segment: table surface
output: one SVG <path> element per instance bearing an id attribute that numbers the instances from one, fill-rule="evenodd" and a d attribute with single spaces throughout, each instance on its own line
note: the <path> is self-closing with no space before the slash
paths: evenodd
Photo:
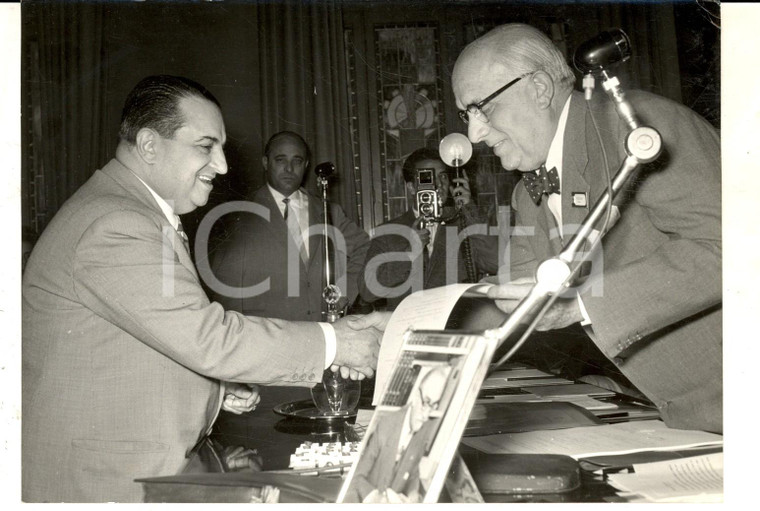
<path id="1" fill-rule="evenodd" d="M 260 403 L 255 411 L 239 415 L 222 412 L 215 425 L 213 437 L 224 446 L 242 446 L 256 450 L 263 463 L 262 470 L 278 470 L 288 468 L 290 456 L 303 441 L 320 442 L 346 441 L 347 437 L 343 423 L 321 423 L 317 421 L 295 421 L 274 412 L 274 407 L 280 404 L 310 399 L 310 392 L 308 388 L 292 387 L 262 387 Z M 541 495 L 484 495 L 485 502 L 605 502 L 622 501 L 615 493 L 614 489 L 607 485 L 598 477 L 587 474 L 582 472 L 582 488 L 570 492 Z"/>

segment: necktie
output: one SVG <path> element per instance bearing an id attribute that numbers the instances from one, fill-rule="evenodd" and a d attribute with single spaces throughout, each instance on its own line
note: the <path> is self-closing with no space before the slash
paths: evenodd
<path id="1" fill-rule="evenodd" d="M 181 220 L 180 221 L 178 217 L 178 221 L 177 232 L 178 234 L 182 240 L 184 246 L 188 252 L 189 255 L 190 253 L 190 248 L 188 236 L 184 230 Z"/>
<path id="2" fill-rule="evenodd" d="M 290 207 L 289 204 L 291 198 L 284 198 L 282 201 L 285 205 L 283 217 L 286 222 L 291 237 L 299 248 L 300 256 L 304 263 L 308 263 L 308 257 L 306 253 L 305 244 L 303 239 L 299 222 L 296 214 L 289 214 Z"/>
<path id="3" fill-rule="evenodd" d="M 525 186 L 531 198 L 536 205 L 540 205 L 543 195 L 550 195 L 554 193 L 560 194 L 560 183 L 558 173 L 555 167 L 547 171 L 544 164 L 534 173 L 532 172 L 524 173 L 522 177 Z"/>

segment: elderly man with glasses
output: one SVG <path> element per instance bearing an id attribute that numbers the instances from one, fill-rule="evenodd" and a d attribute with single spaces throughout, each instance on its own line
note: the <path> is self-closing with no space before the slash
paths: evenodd
<path id="1" fill-rule="evenodd" d="M 650 93 L 635 91 L 626 96 L 643 123 L 660 131 L 665 151 L 656 163 L 643 166 L 616 200 L 608 230 L 585 284 L 575 287 L 576 293 L 558 299 L 539 324 L 538 330 L 552 330 L 580 323 L 606 358 L 657 406 L 669 427 L 722 432 L 721 158 L 719 137 L 713 127 L 686 107 Z M 452 76 L 453 90 L 472 143 L 486 142 L 506 170 L 516 170 L 523 176 L 512 197 L 516 225 L 509 244 L 509 270 L 489 292 L 501 309 L 509 313 L 530 288 L 538 263 L 556 255 L 606 188 L 605 165 L 614 173 L 623 158 L 627 125 L 618 118 L 613 102 L 600 91 L 587 102 L 582 93 L 574 91 L 575 77 L 562 54 L 542 32 L 523 24 L 502 25 L 467 46 L 458 58 Z"/>

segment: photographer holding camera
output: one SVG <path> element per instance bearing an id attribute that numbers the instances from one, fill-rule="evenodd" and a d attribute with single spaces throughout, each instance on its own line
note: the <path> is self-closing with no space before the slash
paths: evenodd
<path id="1" fill-rule="evenodd" d="M 452 177 L 436 151 L 426 148 L 419 148 L 406 159 L 402 170 L 410 208 L 405 213 L 377 227 L 366 258 L 364 277 L 360 283 L 360 295 L 365 302 L 373 303 L 385 298 L 387 310 L 393 310 L 409 293 L 468 280 L 466 256 L 462 243 L 455 240 L 461 230 L 460 215 L 465 218 L 464 225 L 486 224 L 486 218 L 472 201 L 469 181 L 464 173 L 459 177 Z M 485 236 L 475 235 L 469 237 L 472 243 L 472 264 L 482 272 L 495 272 L 497 265 L 496 251 L 484 249 L 490 245 Z"/>

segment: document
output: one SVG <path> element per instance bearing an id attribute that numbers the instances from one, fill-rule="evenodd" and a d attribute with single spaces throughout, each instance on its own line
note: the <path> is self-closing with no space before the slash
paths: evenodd
<path id="1" fill-rule="evenodd" d="M 724 438 L 720 435 L 699 431 L 671 429 L 659 420 L 647 420 L 595 426 L 546 431 L 534 431 L 466 438 L 462 438 L 462 443 L 486 453 L 539 454 L 563 454 L 578 459 L 604 455 L 616 455 L 655 450 L 675 450 L 698 446 L 715 445 L 722 445 Z"/>
<path id="2" fill-rule="evenodd" d="M 723 502 L 723 452 L 672 460 L 632 465 L 634 473 L 609 474 L 608 482 L 619 490 L 636 494 L 651 502 Z"/>
<path id="3" fill-rule="evenodd" d="M 378 358 L 375 386 L 372 404 L 377 405 L 384 391 L 403 342 L 403 336 L 408 329 L 423 330 L 443 330 L 454 307 L 459 299 L 468 291 L 472 293 L 482 295 L 482 289 L 490 287 L 490 284 L 476 283 L 474 284 L 458 284 L 440 287 L 413 293 L 402 301 L 393 313 L 385 330 Z"/>

